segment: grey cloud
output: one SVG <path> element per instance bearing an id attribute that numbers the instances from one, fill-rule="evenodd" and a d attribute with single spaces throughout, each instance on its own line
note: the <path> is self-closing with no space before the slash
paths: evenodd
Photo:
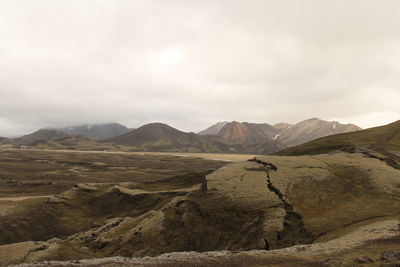
<path id="1" fill-rule="evenodd" d="M 284 121 L 293 123 L 311 117 L 352 122 L 364 127 L 380 125 L 400 118 L 400 107 L 395 99 L 400 99 L 400 18 L 397 14 L 400 6 L 396 0 L 362 0 L 346 1 L 296 0 L 270 1 L 208 0 L 202 1 L 180 0 L 158 1 L 134 0 L 88 0 L 84 1 L 16 0 L 0 2 L 0 135 L 10 136 L 23 134 L 40 127 L 116 121 L 135 127 L 154 121 L 162 121 L 187 131 L 198 131 L 217 121 L 232 120 L 274 123 Z"/>

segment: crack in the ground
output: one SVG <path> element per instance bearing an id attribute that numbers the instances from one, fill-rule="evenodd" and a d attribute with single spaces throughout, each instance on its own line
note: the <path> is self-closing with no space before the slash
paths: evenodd
<path id="1" fill-rule="evenodd" d="M 371 146 L 370 148 L 366 148 L 355 146 L 353 147 L 345 147 L 341 149 L 340 150 L 340 151 L 352 154 L 357 153 L 359 153 L 369 158 L 377 159 L 385 163 L 389 166 L 393 168 L 398 169 L 400 170 L 400 157 L 395 154 L 388 151 L 378 146 Z M 383 156 L 375 155 L 373 154 L 373 152 L 374 152 L 379 154 Z"/>
<path id="2" fill-rule="evenodd" d="M 301 215 L 295 212 L 292 205 L 288 201 L 286 196 L 276 187 L 272 184 L 270 173 L 272 171 L 277 171 L 277 167 L 271 163 L 265 162 L 256 158 L 248 160 L 254 162 L 255 162 L 263 167 L 267 177 L 267 185 L 268 189 L 272 192 L 280 199 L 281 205 L 284 209 L 286 213 L 284 220 L 284 230 L 277 232 L 277 243 L 275 248 L 280 248 L 287 247 L 300 244 L 307 244 L 312 242 L 313 237 L 306 229 L 303 223 Z M 268 243 L 266 239 L 265 241 L 266 245 L 265 246 L 266 249 L 270 249 L 270 245 Z"/>

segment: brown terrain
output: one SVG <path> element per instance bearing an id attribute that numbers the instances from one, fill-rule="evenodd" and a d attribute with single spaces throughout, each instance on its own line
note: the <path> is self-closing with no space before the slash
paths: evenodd
<path id="1" fill-rule="evenodd" d="M 159 152 L 147 153 L 74 152 L 38 150 L 0 150 L 2 183 L 0 194 L 0 265 L 25 264 L 20 266 L 277 266 L 398 266 L 400 262 L 400 171 L 397 167 L 400 143 L 397 137 L 400 132 L 397 122 L 383 127 L 329 137 L 339 144 L 342 139 L 348 141 L 344 150 L 342 146 L 325 154 L 311 153 L 298 156 L 243 156 L 234 158 L 230 155 L 212 154 L 199 158 L 194 157 L 202 154 L 178 153 L 171 155 Z M 313 151 L 324 150 L 331 141 L 316 144 L 311 141 Z M 301 146 L 296 151 L 299 155 Z"/>
<path id="2" fill-rule="evenodd" d="M 274 137 L 278 131 L 272 126 L 268 124 L 261 124 L 242 122 L 244 123 L 235 122 L 231 122 L 226 124 L 219 132 L 218 135 L 227 140 L 233 143 L 244 144 L 256 144 L 265 142 L 272 141 Z"/>
<path id="3" fill-rule="evenodd" d="M 320 266 L 338 263 L 366 262 L 374 265 L 384 263 L 385 255 L 399 251 L 400 172 L 378 159 L 365 157 L 361 154 L 337 153 L 313 156 L 293 157 L 260 156 L 251 160 L 227 165 L 210 174 L 201 173 L 178 175 L 155 179 L 130 179 L 110 182 L 94 180 L 74 186 L 60 194 L 24 199 L 20 198 L 12 199 L 10 192 L 2 201 L 0 248 L 2 264 L 38 262 L 47 261 L 41 265 L 54 266 L 54 260 L 74 260 L 120 256 L 129 257 L 83 261 L 79 264 L 105 265 L 120 262 L 131 263 L 138 266 L 211 266 L 218 264 L 229 266 L 246 266 L 250 263 L 261 266 Z M 130 159 L 127 155 L 115 153 L 67 153 L 72 165 L 80 156 L 97 158 L 95 162 L 104 162 L 103 156 L 117 161 Z M 157 155 L 134 156 L 129 162 L 139 161 L 144 156 L 149 164 L 156 162 Z M 181 160 L 196 163 L 195 158 L 171 157 L 168 165 Z M 188 253 L 180 254 L 179 251 L 216 251 L 204 254 Z M 144 256 L 154 256 L 175 252 L 154 258 L 136 258 Z M 210 161 L 217 167 L 224 163 Z M 223 251 L 244 251 L 235 254 Z M 162 162 L 164 156 L 158 156 Z M 209 161 L 197 159 L 205 163 Z"/>
<path id="4" fill-rule="evenodd" d="M 219 122 L 202 131 L 201 131 L 197 134 L 204 135 L 218 135 L 218 134 L 220 131 L 228 122 L 224 121 L 225 122 Z"/>
<path id="5" fill-rule="evenodd" d="M 0 197 L 42 195 L 57 194 L 69 189 L 77 183 L 102 183 L 144 181 L 152 181 L 171 177 L 175 175 L 183 175 L 191 173 L 206 173 L 216 169 L 228 163 L 223 157 L 219 160 L 209 160 L 187 156 L 164 155 L 150 154 L 85 152 L 77 151 L 27 150 L 0 150 Z"/>

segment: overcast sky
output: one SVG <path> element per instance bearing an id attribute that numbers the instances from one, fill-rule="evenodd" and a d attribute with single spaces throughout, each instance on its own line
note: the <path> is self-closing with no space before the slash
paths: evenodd
<path id="1" fill-rule="evenodd" d="M 146 123 L 160 121 L 185 131 L 199 131 L 218 121 L 229 120 L 275 123 L 282 121 L 292 123 L 313 117 L 357 124 L 362 127 L 378 126 L 400 119 L 400 0 L 273 0 L 195 0 L 83 0 L 79 1 L 63 0 L 0 0 L 0 136 L 12 136 L 25 134 L 42 127 L 57 127 L 90 123 L 119 122 L 130 127 L 137 127 Z"/>

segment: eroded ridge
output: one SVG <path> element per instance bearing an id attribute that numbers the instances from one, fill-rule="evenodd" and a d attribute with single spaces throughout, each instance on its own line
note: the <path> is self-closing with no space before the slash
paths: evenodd
<path id="1" fill-rule="evenodd" d="M 263 169 L 266 173 L 267 181 L 267 185 L 268 189 L 278 197 L 284 210 L 286 214 L 284 220 L 284 230 L 277 232 L 277 248 L 281 248 L 301 244 L 308 244 L 312 242 L 314 238 L 306 229 L 303 223 L 301 215 L 294 211 L 293 207 L 287 199 L 287 196 L 281 192 L 278 188 L 274 186 L 271 180 L 271 171 L 277 171 L 278 169 L 275 165 L 271 163 L 265 162 L 256 158 L 248 160 L 254 162 L 255 162 L 263 167 Z M 265 248 L 268 250 L 269 246 L 266 240 Z"/>

